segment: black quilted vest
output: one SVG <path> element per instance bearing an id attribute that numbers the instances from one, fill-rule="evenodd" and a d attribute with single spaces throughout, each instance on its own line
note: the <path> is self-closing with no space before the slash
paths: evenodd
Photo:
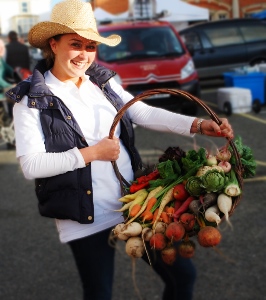
<path id="1" fill-rule="evenodd" d="M 66 151 L 74 147 L 81 148 L 88 146 L 84 138 L 81 130 L 70 110 L 64 105 L 63 101 L 51 93 L 44 81 L 44 74 L 47 69 L 44 61 L 41 61 L 36 67 L 32 76 L 7 92 L 7 96 L 16 102 L 20 102 L 24 95 L 28 95 L 28 107 L 40 110 L 40 115 L 41 123 L 45 139 L 45 147 L 47 152 L 59 152 Z M 93 192 L 91 177 L 91 168 L 90 164 L 86 167 L 82 168 L 60 175 L 35 180 L 39 211 L 42 216 L 60 219 L 69 219 L 77 221 L 82 224 L 92 223 L 94 219 Z M 114 72 L 96 64 L 94 64 L 85 72 L 90 76 L 90 80 L 101 88 L 107 98 L 118 111 L 123 105 L 122 101 L 119 97 L 110 87 L 108 80 L 116 74 Z M 132 167 L 134 171 L 141 167 L 141 159 L 134 145 L 134 133 L 132 125 L 127 113 L 126 112 L 121 120 L 121 138 L 130 156 Z"/>

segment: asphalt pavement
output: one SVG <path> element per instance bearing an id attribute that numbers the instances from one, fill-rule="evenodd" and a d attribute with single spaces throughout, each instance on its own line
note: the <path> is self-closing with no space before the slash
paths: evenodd
<path id="1" fill-rule="evenodd" d="M 37 208 L 37 202 L 34 192 L 34 182 L 25 180 L 15 157 L 15 152 L 6 150 L 4 145 L 0 145 L 0 229 L 0 299 L 7 300 L 82 300 L 81 288 L 77 272 L 69 248 L 59 242 L 54 220 L 40 217 Z M 245 181 L 242 199 L 231 218 L 233 229 L 227 228 L 224 222 L 221 227 L 222 241 L 217 250 L 203 248 L 197 245 L 195 257 L 192 259 L 197 268 L 198 275 L 194 292 L 194 300 L 266 300 L 265 277 L 266 279 L 265 246 L 266 211 L 265 207 L 266 191 L 265 185 L 266 165 L 265 155 L 266 143 L 265 134 L 266 110 L 264 106 L 259 115 L 252 112 L 241 115 L 234 114 L 228 118 L 233 126 L 235 133 L 241 135 L 245 144 L 251 147 L 258 162 L 257 173 L 254 179 Z M 141 260 L 136 260 L 135 265 L 125 253 L 123 243 L 119 242 L 117 246 L 115 279 L 114 283 L 113 300 L 146 300 L 161 299 L 163 284 L 161 280 L 150 267 Z M 203 136 L 198 136 L 194 139 L 175 136 L 171 134 L 157 133 L 136 127 L 136 143 L 145 162 L 152 162 L 157 159 L 158 155 L 169 146 L 181 146 L 189 149 L 195 142 L 201 145 L 216 145 L 225 143 L 223 139 L 213 141 Z M 216 89 L 203 92 L 202 98 L 212 109 L 217 110 L 216 98 Z M 199 111 L 200 116 L 208 117 L 205 111 Z"/>

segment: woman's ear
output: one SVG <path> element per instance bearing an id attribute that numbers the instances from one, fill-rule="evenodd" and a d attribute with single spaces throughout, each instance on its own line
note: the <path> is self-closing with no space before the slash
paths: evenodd
<path id="1" fill-rule="evenodd" d="M 50 46 L 52 51 L 53 51 L 54 54 L 56 54 L 56 43 L 57 43 L 55 39 L 54 38 L 50 38 L 49 41 Z"/>

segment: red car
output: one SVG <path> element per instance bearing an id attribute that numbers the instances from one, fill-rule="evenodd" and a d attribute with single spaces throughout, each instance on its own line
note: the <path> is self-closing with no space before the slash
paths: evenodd
<path id="1" fill-rule="evenodd" d="M 107 67 L 113 70 L 117 73 L 116 78 L 126 90 L 135 96 L 144 91 L 156 88 L 171 88 L 184 90 L 200 98 L 200 89 L 198 75 L 195 69 L 193 61 L 187 49 L 173 26 L 169 22 L 150 21 L 129 21 L 121 23 L 112 23 L 99 26 L 99 31 L 103 36 L 107 36 L 111 34 L 119 34 L 122 38 L 121 43 L 115 47 L 111 47 L 101 44 L 98 49 L 96 59 L 98 63 Z M 187 100 L 167 94 L 159 94 L 144 101 L 151 105 L 165 108 L 172 111 L 180 111 L 185 114 L 196 115 L 197 111 L 197 105 Z"/>

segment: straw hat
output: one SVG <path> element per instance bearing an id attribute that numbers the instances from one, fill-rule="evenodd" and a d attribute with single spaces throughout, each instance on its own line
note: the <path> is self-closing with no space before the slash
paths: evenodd
<path id="1" fill-rule="evenodd" d="M 121 39 L 120 35 L 112 35 L 105 37 L 100 36 L 97 29 L 96 22 L 91 5 L 90 3 L 86 3 L 79 0 L 65 0 L 55 5 L 53 9 L 51 14 L 50 21 L 41 22 L 32 27 L 28 35 L 28 40 L 31 45 L 36 48 L 44 48 L 48 44 L 48 39 L 54 36 L 59 34 L 76 33 L 82 37 L 91 40 L 111 46 L 115 46 L 120 43 Z"/>

